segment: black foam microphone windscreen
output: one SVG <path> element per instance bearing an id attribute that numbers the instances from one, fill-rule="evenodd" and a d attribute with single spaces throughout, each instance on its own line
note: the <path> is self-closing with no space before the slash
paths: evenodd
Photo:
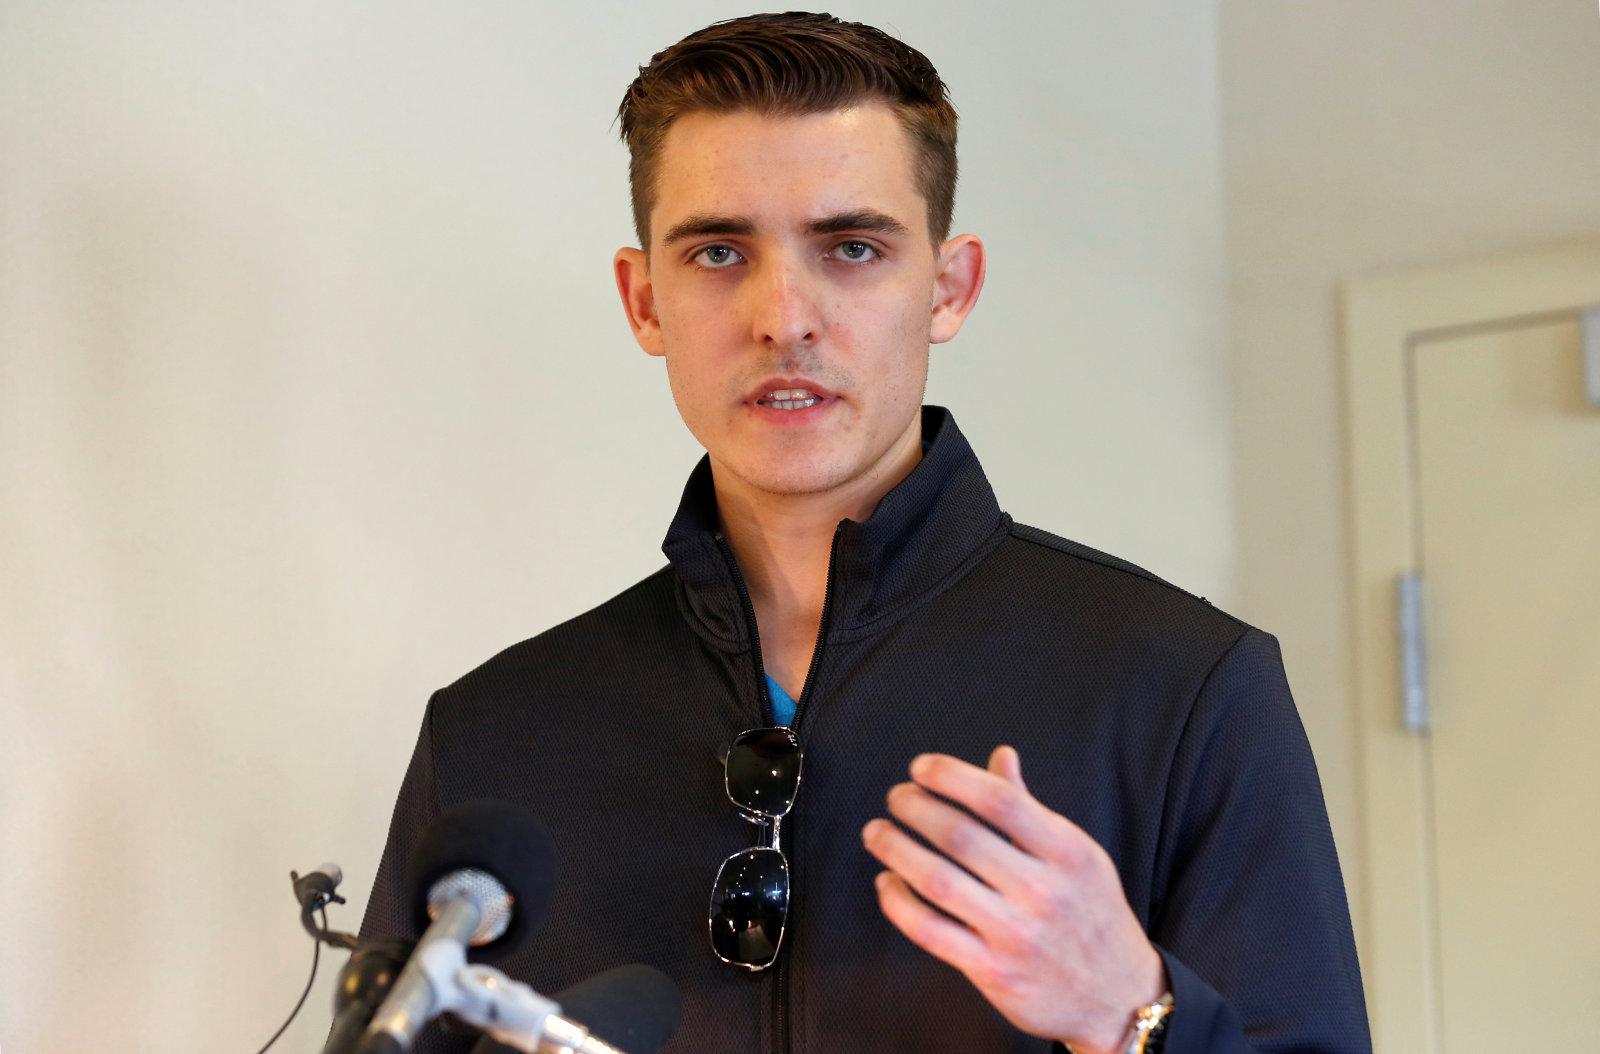
<path id="1" fill-rule="evenodd" d="M 505 801 L 483 799 L 464 803 L 441 813 L 426 829 L 411 860 L 406 883 L 418 932 L 426 931 L 431 921 L 429 902 L 441 880 L 458 872 L 478 872 L 498 882 L 511 897 L 510 920 L 503 932 L 468 950 L 472 960 L 495 960 L 520 947 L 541 921 L 550 901 L 556 879 L 556 851 L 544 827 L 524 810 Z"/>

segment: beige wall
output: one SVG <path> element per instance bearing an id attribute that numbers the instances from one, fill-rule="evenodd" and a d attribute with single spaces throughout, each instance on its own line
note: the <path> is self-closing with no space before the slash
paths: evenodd
<path id="1" fill-rule="evenodd" d="M 636 351 L 613 298 L 609 254 L 631 238 L 613 108 L 638 64 L 687 30 L 740 11 L 729 4 L 310 3 L 29 4 L 0 1 L 0 955 L 0 1048 L 18 1052 L 255 1050 L 288 1011 L 309 965 L 286 874 L 331 858 L 345 865 L 351 902 L 334 920 L 353 927 L 377 862 L 391 803 L 427 694 L 500 648 L 601 600 L 660 565 L 659 540 L 697 450 L 677 420 L 658 363 Z M 958 342 L 937 349 L 930 398 L 953 405 L 1013 513 L 1120 554 L 1226 604 L 1232 590 L 1233 535 L 1221 272 L 1222 224 L 1213 13 L 1209 5 L 904 3 L 837 8 L 898 31 L 929 54 L 949 78 L 966 125 L 960 227 L 986 234 L 995 258 L 983 304 Z M 330 969 L 282 1050 L 314 1051 L 327 1024 Z"/>
<path id="2" fill-rule="evenodd" d="M 1344 558 L 1345 533 L 1336 293 L 1339 280 L 1374 269 L 1467 257 L 1600 233 L 1600 21 L 1594 5 L 1495 0 L 1468 5 L 1359 0 L 1341 5 L 1220 0 L 1219 33 L 1228 248 L 1230 345 L 1234 411 L 1239 614 L 1280 635 L 1294 691 L 1315 747 L 1360 926 L 1362 845 Z"/>

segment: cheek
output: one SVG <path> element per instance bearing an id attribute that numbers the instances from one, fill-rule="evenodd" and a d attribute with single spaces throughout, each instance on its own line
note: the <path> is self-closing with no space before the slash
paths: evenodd
<path id="1" fill-rule="evenodd" d="M 925 350 L 931 330 L 932 312 L 926 283 L 919 272 L 905 275 L 896 284 L 893 292 L 892 309 L 881 313 L 879 317 L 883 319 L 884 331 L 901 349 Z"/>
<path id="2" fill-rule="evenodd" d="M 929 350 L 929 317 L 912 306 L 886 319 L 882 335 L 888 353 L 882 358 L 882 369 L 887 373 L 893 374 L 898 386 L 902 383 L 919 387 L 927 369 Z"/>
<path id="3" fill-rule="evenodd" d="M 680 333 L 677 340 L 666 341 L 665 365 L 672 397 L 680 416 L 703 445 L 719 430 L 732 422 L 738 410 L 738 397 L 735 390 L 738 374 L 734 365 L 708 352 L 704 344 Z"/>
<path id="4" fill-rule="evenodd" d="M 693 310 L 687 310 L 683 304 L 675 302 L 670 306 L 662 305 L 658 300 L 658 319 L 661 330 L 663 342 L 670 356 L 673 349 L 692 343 L 695 329 Z"/>
<path id="5" fill-rule="evenodd" d="M 680 345 L 688 342 L 701 343 L 711 327 L 727 317 L 727 305 L 702 283 L 687 280 L 680 274 L 672 273 L 663 276 L 656 297 L 656 306 L 663 335 L 674 335 Z"/>
<path id="6" fill-rule="evenodd" d="M 666 359 L 669 383 L 675 396 L 681 401 L 704 399 L 709 372 L 701 361 L 694 356 L 684 354 L 681 349 L 675 351 L 669 348 Z"/>

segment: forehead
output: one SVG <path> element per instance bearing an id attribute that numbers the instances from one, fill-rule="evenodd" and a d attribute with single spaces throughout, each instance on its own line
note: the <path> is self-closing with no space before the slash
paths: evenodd
<path id="1" fill-rule="evenodd" d="M 799 228 L 808 220 L 849 210 L 872 209 L 896 218 L 914 234 L 926 237 L 925 206 L 915 184 L 911 140 L 890 108 L 883 103 L 868 103 L 844 109 L 796 116 L 771 116 L 749 111 L 687 114 L 674 122 L 666 134 L 658 161 L 656 198 L 651 217 L 652 232 L 663 232 L 687 215 L 737 215 L 751 218 L 758 228 Z"/>

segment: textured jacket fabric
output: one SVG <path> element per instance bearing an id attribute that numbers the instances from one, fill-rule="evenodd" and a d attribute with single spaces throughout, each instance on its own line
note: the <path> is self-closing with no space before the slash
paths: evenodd
<path id="1" fill-rule="evenodd" d="M 1013 521 L 1001 511 L 975 457 L 946 410 L 924 409 L 925 457 L 865 522 L 842 521 L 835 537 L 823 634 L 793 722 L 805 753 L 803 784 L 783 832 L 794 889 L 779 965 L 759 975 L 717 961 L 709 947 L 706 913 L 712 881 L 724 857 L 755 844 L 758 832 L 725 797 L 719 756 L 737 733 L 772 720 L 749 603 L 718 526 L 708 461 L 696 467 L 663 547 L 670 565 L 597 608 L 503 652 L 431 698 L 366 913 L 363 936 L 415 935 L 402 904 L 400 877 L 411 847 L 434 814 L 462 800 L 491 796 L 522 804 L 550 828 L 560 853 L 559 885 L 547 918 L 528 946 L 497 965 L 546 993 L 623 963 L 647 962 L 674 978 L 685 996 L 684 1018 L 668 1052 L 1060 1051 L 1011 1027 L 959 973 L 916 948 L 882 917 L 871 882 L 881 867 L 862 849 L 860 831 L 919 752 L 945 752 L 981 765 L 997 743 L 1016 746 L 1031 793 L 1088 831 L 1113 857 L 1131 906 L 1166 960 L 1176 1002 L 1167 1052 L 1367 1052 L 1370 1044 L 1346 901 L 1317 776 L 1273 638 L 1129 564 Z M 417 1051 L 468 1051 L 473 1041 L 429 1028 Z"/>

